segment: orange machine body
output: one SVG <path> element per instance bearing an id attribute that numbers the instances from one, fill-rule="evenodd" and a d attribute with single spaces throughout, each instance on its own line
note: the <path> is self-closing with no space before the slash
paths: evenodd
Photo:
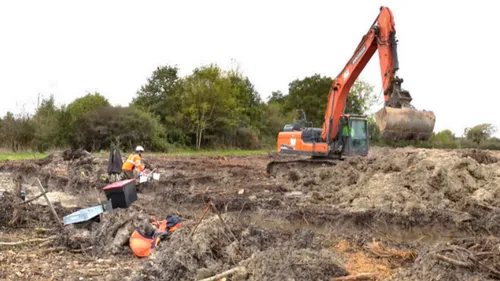
<path id="1" fill-rule="evenodd" d="M 349 146 L 349 140 L 338 134 L 342 124 L 352 124 L 348 116 L 344 114 L 345 103 L 350 90 L 356 80 L 374 54 L 378 50 L 385 106 L 395 110 L 383 110 L 376 114 L 375 119 L 391 115 L 389 122 L 377 121 L 378 127 L 385 130 L 384 136 L 391 134 L 394 138 L 399 137 L 410 139 L 418 135 L 420 139 L 426 139 L 431 135 L 435 119 L 433 113 L 415 111 L 410 104 L 411 98 L 409 92 L 401 89 L 402 79 L 396 76 L 399 65 L 397 53 L 397 44 L 394 18 L 390 9 L 382 6 L 379 14 L 367 32 L 363 37 L 346 65 L 333 81 L 332 85 L 329 91 L 322 128 L 297 128 L 285 130 L 278 134 L 277 145 L 278 152 L 287 154 L 321 156 L 331 156 L 335 154 L 342 154 L 342 147 Z M 368 136 L 365 140 L 356 139 L 357 144 L 361 143 L 367 150 Z M 367 126 L 365 121 L 363 130 L 367 134 Z M 358 131 L 361 123 L 356 123 Z"/>
<path id="2" fill-rule="evenodd" d="M 304 142 L 302 136 L 302 131 L 293 131 L 291 132 L 280 132 L 278 135 L 277 150 L 283 152 L 287 149 L 295 151 L 293 154 L 301 154 L 296 151 L 302 152 L 304 155 L 321 156 L 327 156 L 329 152 L 328 144 L 324 142 Z"/>

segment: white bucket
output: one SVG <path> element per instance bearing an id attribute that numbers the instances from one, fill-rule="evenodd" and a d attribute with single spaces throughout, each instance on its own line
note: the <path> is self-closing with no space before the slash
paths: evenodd
<path id="1" fill-rule="evenodd" d="M 143 183 L 148 181 L 148 177 L 146 176 L 140 176 L 139 181 L 139 183 Z"/>
<path id="2" fill-rule="evenodd" d="M 160 178 L 160 174 L 158 173 L 153 173 L 153 179 L 155 180 L 159 180 Z"/>

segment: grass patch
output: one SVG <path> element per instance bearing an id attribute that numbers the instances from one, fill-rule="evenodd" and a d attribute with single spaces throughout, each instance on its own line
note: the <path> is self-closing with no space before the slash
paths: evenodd
<path id="1" fill-rule="evenodd" d="M 173 151 L 170 153 L 155 153 L 154 155 L 162 156 L 164 155 L 166 156 L 171 155 L 175 156 L 190 155 L 221 155 L 225 156 L 230 155 L 253 155 L 266 154 L 270 152 L 273 152 L 273 150 L 203 150 L 199 151 L 193 150 L 184 150 L 180 151 Z"/>
<path id="2" fill-rule="evenodd" d="M 183 150 L 179 149 L 168 153 L 164 153 L 146 152 L 144 156 L 184 156 L 182 155 L 191 156 L 215 156 L 219 155 L 224 156 L 234 155 L 238 156 L 253 155 L 257 155 L 266 154 L 270 152 L 275 152 L 275 150 L 211 150 L 202 150 L 198 151 L 194 150 Z M 49 154 L 45 153 L 29 153 L 31 152 L 14 153 L 0 152 L 0 161 L 11 160 L 22 160 L 41 159 L 45 158 Z M 100 151 L 102 152 L 92 153 L 94 155 L 102 157 L 106 157 L 109 155 L 109 151 Z M 121 151 L 122 157 L 127 157 L 130 153 Z"/>
<path id="3" fill-rule="evenodd" d="M 41 153 L 32 153 L 24 152 L 22 153 L 0 153 L 0 161 L 11 160 L 21 160 L 40 159 L 44 158 L 48 155 L 47 154 Z"/>
<path id="4" fill-rule="evenodd" d="M 145 151 L 144 156 L 147 157 L 148 155 L 155 156 L 198 156 L 196 155 L 205 156 L 214 156 L 219 155 L 223 156 L 234 155 L 238 156 L 266 154 L 270 152 L 274 152 L 275 151 L 270 149 L 268 150 L 202 150 L 198 151 L 194 150 L 189 150 L 175 149 L 170 152 L 166 153 L 149 152 Z M 98 153 L 93 153 L 96 155 L 103 156 L 107 156 L 109 152 L 107 151 L 102 151 Z M 122 157 L 127 157 L 130 152 L 126 151 L 127 152 L 120 151 Z"/>

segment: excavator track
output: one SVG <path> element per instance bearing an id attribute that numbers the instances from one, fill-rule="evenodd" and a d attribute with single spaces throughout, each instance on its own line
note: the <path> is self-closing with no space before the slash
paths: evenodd
<path id="1" fill-rule="evenodd" d="M 274 160 L 268 163 L 266 170 L 267 174 L 274 176 L 278 170 L 289 170 L 293 168 L 302 169 L 306 167 L 317 166 L 334 166 L 343 161 L 343 159 L 336 159 L 314 158 L 307 158 L 303 159 L 279 160 Z"/>

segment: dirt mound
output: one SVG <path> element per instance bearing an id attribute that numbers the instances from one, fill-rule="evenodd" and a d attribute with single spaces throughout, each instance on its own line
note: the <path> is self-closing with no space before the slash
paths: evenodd
<path id="1" fill-rule="evenodd" d="M 355 157 L 331 166 L 318 166 L 277 170 L 275 175 L 276 181 L 282 183 L 289 191 L 289 204 L 303 207 L 310 210 L 311 206 L 319 208 L 334 205 L 339 212 L 354 214 L 372 213 L 393 215 L 401 218 L 412 217 L 416 214 L 429 214 L 429 217 L 442 218 L 450 217 L 452 221 L 460 223 L 472 219 L 467 207 L 470 202 L 489 207 L 484 208 L 481 215 L 486 215 L 494 208 L 500 206 L 500 162 L 484 165 L 471 158 L 464 158 L 459 152 L 432 151 L 421 149 L 416 150 L 402 149 L 381 149 L 367 158 Z M 474 155 L 483 155 L 476 152 Z"/>
<path id="2" fill-rule="evenodd" d="M 487 151 L 475 149 L 472 149 L 467 151 L 462 154 L 463 157 L 470 157 L 477 161 L 478 163 L 483 164 L 490 164 L 497 163 L 499 159 L 496 157 L 492 155 Z"/>
<path id="3" fill-rule="evenodd" d="M 92 222 L 77 226 L 71 225 L 66 226 L 63 232 L 59 237 L 57 242 L 60 246 L 64 246 L 70 249 L 84 249 L 92 247 L 92 253 L 96 255 L 109 254 L 133 254 L 128 246 L 128 241 L 132 233 L 135 229 L 139 228 L 148 223 L 149 218 L 144 214 L 136 210 L 130 209 L 115 209 L 111 211 L 103 213 L 99 222 Z"/>
<path id="4" fill-rule="evenodd" d="M 73 151 L 55 152 L 50 154 L 44 159 L 32 161 L 5 161 L 0 164 L 0 171 L 11 173 L 14 178 L 20 177 L 23 183 L 35 182 L 35 177 L 38 177 L 44 186 L 49 191 L 58 190 L 73 193 L 87 192 L 96 188 L 98 189 L 103 187 L 107 184 L 99 180 L 100 175 L 106 172 L 107 166 L 104 159 L 97 158 L 85 151 Z"/>
<path id="5" fill-rule="evenodd" d="M 65 161 L 74 160 L 82 158 L 90 157 L 91 155 L 91 153 L 85 150 L 79 149 L 77 150 L 67 150 L 63 152 L 62 156 Z"/>
<path id="6" fill-rule="evenodd" d="M 0 227 L 35 227 L 33 226 L 42 227 L 51 227 L 57 225 L 49 207 L 47 206 L 30 203 L 24 204 L 22 200 L 18 197 L 9 192 L 3 192 L 0 196 Z M 63 208 L 60 203 L 57 202 L 52 204 L 56 212 L 60 218 L 77 210 L 73 208 Z"/>
<path id="7" fill-rule="evenodd" d="M 319 250 L 307 249 L 294 249 L 293 247 L 287 248 L 279 247 L 256 253 L 250 258 L 242 263 L 253 273 L 248 280 L 254 281 L 261 280 L 320 280 L 325 281 L 329 280 L 333 277 L 336 277 L 348 275 L 348 272 L 342 267 L 340 262 L 330 250 L 323 249 Z"/>
<path id="8" fill-rule="evenodd" d="M 425 248 L 420 252 L 419 256 L 411 267 L 400 272 L 397 276 L 397 280 L 479 280 L 496 280 L 500 279 L 500 239 L 495 237 L 489 237 L 487 238 L 476 238 L 458 239 L 449 243 L 436 243 Z"/>
<path id="9" fill-rule="evenodd" d="M 294 232 L 263 229 L 243 224 L 230 216 L 222 217 L 230 229 L 225 229 L 217 216 L 212 216 L 201 223 L 193 236 L 189 237 L 193 224 L 187 222 L 181 230 L 174 232 L 168 241 L 162 243 L 151 256 L 151 260 L 133 277 L 134 281 L 155 279 L 168 280 L 189 280 L 206 278 L 240 265 L 245 266 L 247 270 L 249 280 L 288 280 L 285 278 L 299 278 L 295 280 L 313 276 L 318 278 L 314 280 L 327 280 L 331 277 L 346 275 L 347 273 L 334 257 L 334 253 L 326 250 L 318 250 L 319 243 L 314 241 L 314 234 L 310 231 L 300 231 Z M 289 269 L 291 267 L 296 269 L 279 272 L 278 268 Z"/>

